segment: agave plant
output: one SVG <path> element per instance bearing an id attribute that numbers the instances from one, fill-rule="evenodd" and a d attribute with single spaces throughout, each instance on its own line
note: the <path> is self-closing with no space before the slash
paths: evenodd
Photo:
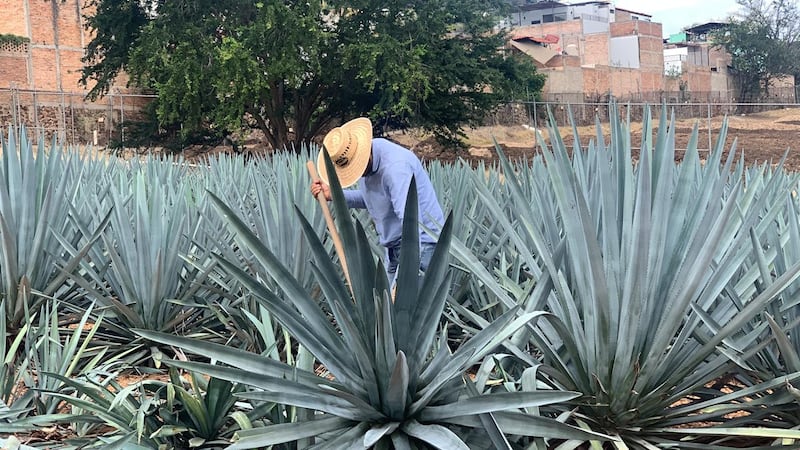
<path id="1" fill-rule="evenodd" d="M 196 332 L 200 329 L 213 329 L 218 322 L 197 300 L 205 279 L 213 268 L 200 263 L 192 264 L 188 261 L 194 252 L 193 238 L 201 229 L 198 224 L 204 199 L 194 197 L 180 181 L 187 176 L 185 166 L 153 158 L 141 163 L 134 162 L 124 171 L 112 171 L 102 185 L 86 194 L 85 202 L 95 206 L 100 214 L 108 214 L 108 226 L 102 230 L 100 242 L 81 263 L 81 271 L 71 279 L 84 289 L 88 297 L 93 299 L 106 310 L 105 332 L 103 338 L 115 343 L 135 341 L 138 337 L 130 332 L 130 328 L 147 328 L 159 330 L 178 330 Z M 86 228 L 94 224 L 83 222 L 79 227 Z M 160 354 L 158 349 L 151 349 L 157 359 Z M 214 300 L 209 293 L 209 302 Z"/>
<path id="2" fill-rule="evenodd" d="M 293 405 L 315 411 L 308 419 L 239 431 L 234 448 L 255 448 L 297 441 L 316 444 L 316 448 L 489 448 L 509 448 L 509 436 L 543 436 L 567 439 L 606 439 L 601 435 L 587 432 L 549 418 L 526 414 L 519 409 L 573 399 L 578 393 L 558 391 L 476 395 L 465 372 L 493 350 L 518 328 L 537 317 L 538 313 L 519 314 L 515 309 L 500 317 L 452 353 L 437 330 L 450 285 L 448 256 L 452 230 L 451 217 L 445 223 L 429 268 L 420 282 L 418 271 L 419 261 L 416 188 L 413 180 L 406 207 L 397 290 L 392 302 L 382 263 L 376 263 L 363 227 L 349 215 L 338 180 L 332 179 L 334 210 L 346 253 L 350 284 L 344 282 L 340 268 L 332 260 L 308 221 L 300 221 L 314 253 L 313 267 L 326 303 L 318 304 L 282 263 L 222 201 L 212 196 L 214 203 L 237 233 L 239 245 L 252 252 L 284 293 L 273 292 L 253 276 L 229 261 L 221 260 L 221 264 L 238 278 L 292 335 L 314 355 L 329 376 L 322 377 L 258 355 L 212 343 L 148 331 L 138 331 L 144 337 L 165 344 L 174 345 L 224 364 L 173 361 L 173 365 L 250 386 L 254 389 L 240 395 L 254 403 L 271 402 Z M 475 428 L 483 430 L 478 437 L 466 431 Z M 328 173 L 335 173 L 328 157 Z"/>
<path id="3" fill-rule="evenodd" d="M 104 356 L 104 350 L 92 348 L 92 337 L 97 329 L 97 323 L 89 324 L 90 311 L 83 316 L 72 330 L 65 330 L 59 323 L 58 301 L 50 300 L 34 315 L 27 318 L 27 323 L 15 338 L 11 347 L 7 349 L 0 341 L 0 353 L 4 354 L 3 371 L 0 378 L 3 388 L 0 410 L 0 433 L 29 432 L 60 423 L 83 419 L 78 415 L 66 414 L 59 410 L 61 399 L 51 393 L 63 386 L 59 379 L 52 377 L 51 373 L 66 377 L 78 376 L 93 369 Z M 0 321 L 0 331 L 4 331 L 4 322 Z"/>
<path id="4" fill-rule="evenodd" d="M 739 404 L 759 388 L 728 395 L 705 387 L 737 370 L 736 360 L 755 344 L 758 333 L 747 333 L 750 323 L 800 274 L 800 264 L 794 263 L 773 279 L 759 281 L 759 273 L 741 284 L 742 265 L 754 253 L 750 235 L 761 236 L 767 223 L 779 216 L 791 185 L 778 178 L 754 180 L 743 186 L 742 168 L 733 166 L 735 152 L 722 162 L 726 128 L 705 163 L 699 161 L 696 130 L 681 164 L 675 165 L 674 127 L 660 126 L 655 142 L 649 110 L 644 119 L 644 139 L 638 161 L 632 158 L 629 131 L 615 113 L 611 117 L 611 142 L 607 147 L 598 124 L 597 140 L 584 149 L 576 138 L 571 157 L 552 121 L 549 145 L 540 137 L 545 167 L 512 166 L 497 148 L 515 208 L 499 209 L 500 202 L 478 183 L 476 190 L 508 236 L 507 241 L 524 259 L 528 277 L 536 280 L 529 290 L 521 290 L 517 281 L 494 276 L 461 246 L 456 249 L 460 261 L 480 279 L 496 305 L 523 310 L 545 308 L 552 313 L 518 333 L 514 342 L 520 346 L 533 345 L 540 353 L 552 385 L 585 394 L 575 403 L 576 417 L 598 431 L 620 436 L 627 446 L 638 448 L 676 445 L 686 449 L 704 445 L 698 435 L 746 435 L 797 438 L 798 431 L 741 427 L 743 422 L 730 422 L 728 405 Z M 719 422 L 718 429 L 686 431 L 700 421 Z M 463 309 L 468 320 L 481 324 L 480 315 Z M 669 124 L 665 108 L 658 123 Z M 750 288 L 757 281 L 763 288 L 756 291 Z M 518 348 L 514 355 L 526 357 Z"/>
<path id="5" fill-rule="evenodd" d="M 38 292 L 47 295 L 62 287 L 67 276 L 59 267 L 65 265 L 64 254 L 58 235 L 70 240 L 75 237 L 77 231 L 70 227 L 68 201 L 68 193 L 77 185 L 79 177 L 65 157 L 64 148 L 54 144 L 49 152 L 45 151 L 42 139 L 36 152 L 23 127 L 17 132 L 10 128 L 7 137 L 0 136 L 0 143 L 2 147 L 2 163 L 0 167 L 0 259 L 0 295 L 4 300 L 8 331 L 12 332 L 23 326 L 26 310 L 34 313 L 45 298 L 33 293 Z"/>
<path id="6" fill-rule="evenodd" d="M 747 332 L 758 337 L 757 344 L 741 349 L 737 361 L 743 370 L 726 380 L 730 384 L 736 384 L 747 387 L 750 400 L 747 404 L 748 419 L 751 423 L 762 419 L 777 427 L 795 429 L 800 426 L 800 396 L 799 383 L 791 380 L 800 370 L 800 281 L 796 280 L 783 289 L 777 301 L 769 304 L 763 314 L 755 318 Z M 759 238 L 755 233 L 751 234 L 755 250 L 753 257 L 742 269 L 741 282 L 754 292 L 762 292 L 800 261 L 800 209 L 793 194 L 786 202 L 783 213 L 768 224 L 766 232 Z M 784 176 L 788 183 L 796 186 L 796 177 Z M 787 445 L 798 442 L 787 441 Z M 777 171 L 776 176 L 784 175 Z M 752 279 L 759 279 L 753 284 Z"/>
<path id="7" fill-rule="evenodd" d="M 105 359 L 106 348 L 93 348 L 93 337 L 102 324 L 102 312 L 94 323 L 88 323 L 93 311 L 89 308 L 71 330 L 65 330 L 59 325 L 58 301 L 50 301 L 42 308 L 38 318 L 38 325 L 31 325 L 25 340 L 27 360 L 29 360 L 28 371 L 24 379 L 28 391 L 34 398 L 34 404 L 37 415 L 52 414 L 56 413 L 60 399 L 50 396 L 49 392 L 57 391 L 61 385 L 60 381 L 49 376 L 50 372 L 66 377 L 76 377 L 93 370 Z M 106 363 L 112 362 L 106 359 Z"/>
<path id="8" fill-rule="evenodd" d="M 75 414 L 70 418 L 71 422 L 90 426 L 89 437 L 79 436 L 71 440 L 81 448 L 97 446 L 104 448 L 122 448 L 136 450 L 151 450 L 170 444 L 170 438 L 157 435 L 164 423 L 158 416 L 158 409 L 161 405 L 159 393 L 165 390 L 165 382 L 157 380 L 144 380 L 128 385 L 121 384 L 118 380 L 120 373 L 103 367 L 80 377 L 71 378 L 56 374 L 47 374 L 51 378 L 59 380 L 62 384 L 58 391 L 54 391 L 49 394 L 61 399 L 71 405 Z M 109 426 L 113 431 L 109 433 Z"/>
<path id="9" fill-rule="evenodd" d="M 290 154 L 276 154 L 270 159 L 257 159 L 246 165 L 241 157 L 237 165 L 227 157 L 211 158 L 202 179 L 205 189 L 219 194 L 229 208 L 242 218 L 270 251 L 286 262 L 293 276 L 307 289 L 312 289 L 316 283 L 311 267 L 306 263 L 312 256 L 310 248 L 302 234 L 297 232 L 300 224 L 295 215 L 285 213 L 297 207 L 319 233 L 324 229 L 325 225 L 317 203 L 308 193 L 307 177 L 301 176 L 306 169 L 303 157 L 309 154 L 304 148 L 300 155 Z M 284 334 L 275 323 L 275 329 L 265 330 L 261 325 L 271 322 L 268 312 L 255 303 L 238 280 L 224 270 L 214 270 L 210 277 L 221 295 L 207 299 L 208 307 L 217 312 L 220 318 L 235 335 L 233 339 L 258 352 L 270 351 L 275 336 Z M 232 233 L 228 232 L 223 219 L 212 207 L 202 210 L 203 231 L 195 237 L 194 243 L 206 251 L 217 251 L 230 261 L 237 260 L 253 274 L 266 275 L 260 264 L 247 249 L 235 245 Z M 208 258 L 201 256 L 192 259 L 202 264 L 209 264 Z M 264 283 L 273 283 L 269 277 L 263 277 Z M 220 236 L 219 230 L 224 230 L 227 234 Z"/>

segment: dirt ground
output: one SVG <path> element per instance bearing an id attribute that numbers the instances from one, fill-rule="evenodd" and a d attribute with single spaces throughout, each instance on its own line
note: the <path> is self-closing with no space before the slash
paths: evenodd
<path id="1" fill-rule="evenodd" d="M 743 152 L 745 160 L 749 163 L 778 162 L 788 150 L 785 166 L 792 171 L 800 171 L 800 109 L 784 109 L 748 115 L 728 117 L 728 130 L 725 146 L 726 152 L 731 150 L 734 140 L 739 154 Z M 496 158 L 492 138 L 494 137 L 512 159 L 533 155 L 538 152 L 535 142 L 535 131 L 529 126 L 506 127 L 495 126 L 467 130 L 469 151 L 455 151 L 441 147 L 431 137 L 412 132 L 392 134 L 390 138 L 410 148 L 425 159 L 451 160 L 461 158 L 472 161 L 482 160 L 487 161 Z M 698 150 L 705 152 L 716 144 L 724 118 L 714 116 L 711 120 L 710 140 L 708 119 L 690 119 L 676 121 L 676 153 L 678 160 L 687 146 L 694 125 L 698 126 Z M 578 134 L 584 144 L 595 138 L 597 132 L 593 126 L 578 127 Z M 631 127 L 634 154 L 641 144 L 642 123 L 633 123 Z M 562 126 L 561 131 L 564 142 L 571 146 L 573 142 L 571 127 Z M 603 131 L 607 142 L 609 135 L 609 127 L 604 123 Z M 546 137 L 546 130 L 542 130 Z"/>

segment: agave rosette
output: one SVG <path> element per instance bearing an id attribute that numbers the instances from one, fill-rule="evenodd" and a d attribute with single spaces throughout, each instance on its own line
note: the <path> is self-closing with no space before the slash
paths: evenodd
<path id="1" fill-rule="evenodd" d="M 603 439 L 607 437 L 564 424 L 553 419 L 526 414 L 521 409 L 576 398 L 577 392 L 547 391 L 475 395 L 464 372 L 505 341 L 515 330 L 537 317 L 538 313 L 520 314 L 513 309 L 483 329 L 452 353 L 438 330 L 451 279 L 448 262 L 452 220 L 445 222 L 427 274 L 419 280 L 418 217 L 415 181 L 410 187 L 405 216 L 397 292 L 392 302 L 383 266 L 375 260 L 363 227 L 349 215 L 338 180 L 332 180 L 333 206 L 346 255 L 350 278 L 349 286 L 307 220 L 301 221 L 314 255 L 313 267 L 326 303 L 318 303 L 275 256 L 225 204 L 212 195 L 213 201 L 237 234 L 238 243 L 252 252 L 283 292 L 280 296 L 237 265 L 224 259 L 219 262 L 239 279 L 303 347 L 307 347 L 330 377 L 322 377 L 265 357 L 223 346 L 150 331 L 139 332 L 146 338 L 188 350 L 224 364 L 173 361 L 174 365 L 253 387 L 241 396 L 253 402 L 273 402 L 292 405 L 314 411 L 309 420 L 277 424 L 241 431 L 233 448 L 254 448 L 312 438 L 318 448 L 382 448 L 390 444 L 397 448 L 469 448 L 466 430 L 476 428 L 489 430 L 479 438 L 503 449 L 509 446 L 506 436 L 545 436 L 566 439 Z M 335 173 L 328 157 L 328 173 Z"/>
<path id="2" fill-rule="evenodd" d="M 607 145 L 598 124 L 598 138 L 585 149 L 577 138 L 570 154 L 551 118 L 550 141 L 539 140 L 546 169 L 513 166 L 498 149 L 514 209 L 503 208 L 493 194 L 476 182 L 476 190 L 508 236 L 506 244 L 522 255 L 530 277 L 536 282 L 529 290 L 520 289 L 519 284 L 491 273 L 460 244 L 455 245 L 460 262 L 480 278 L 496 303 L 507 309 L 522 305 L 523 310 L 546 309 L 552 313 L 515 335 L 517 345 L 533 345 L 540 353 L 553 386 L 584 393 L 575 403 L 574 419 L 587 423 L 593 429 L 621 437 L 627 446 L 650 448 L 660 445 L 701 446 L 738 435 L 797 438 L 797 430 L 763 429 L 769 423 L 731 421 L 732 408 L 747 410 L 747 398 L 760 390 L 773 389 L 781 383 L 772 382 L 730 395 L 707 387 L 738 369 L 737 364 L 756 345 L 759 332 L 753 332 L 751 322 L 797 279 L 800 267 L 795 260 L 778 275 L 762 279 L 763 273 L 749 271 L 744 284 L 743 270 L 769 223 L 780 216 L 791 186 L 784 178 L 759 175 L 744 182 L 742 166 L 735 166 L 734 150 L 723 161 L 726 127 L 705 162 L 699 158 L 696 129 L 680 164 L 675 164 L 675 135 L 664 107 L 654 141 L 654 122 L 645 111 L 642 148 L 637 160 L 632 156 L 630 131 L 612 108 L 610 141 Z M 684 430 L 702 421 L 718 423 L 716 428 L 692 433 Z M 462 310 L 463 315 L 477 324 L 483 319 L 474 312 Z M 794 372 L 784 381 L 799 377 Z"/>

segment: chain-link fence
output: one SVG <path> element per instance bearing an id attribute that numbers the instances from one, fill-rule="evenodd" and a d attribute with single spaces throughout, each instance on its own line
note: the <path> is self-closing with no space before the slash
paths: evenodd
<path id="1" fill-rule="evenodd" d="M 0 89 L 0 124 L 17 128 L 24 125 L 29 135 L 36 143 L 40 139 L 45 139 L 49 142 L 54 138 L 63 144 L 80 145 L 92 144 L 96 146 L 104 147 L 115 141 L 125 142 L 126 122 L 141 120 L 144 107 L 156 96 L 126 94 L 111 92 L 101 99 L 93 102 L 85 99 L 83 94 L 66 92 L 13 89 Z"/>

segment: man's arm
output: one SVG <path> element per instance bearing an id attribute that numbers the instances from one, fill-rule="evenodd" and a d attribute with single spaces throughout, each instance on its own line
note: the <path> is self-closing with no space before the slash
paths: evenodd
<path id="1" fill-rule="evenodd" d="M 343 190 L 347 205 L 350 208 L 367 208 L 362 194 L 360 190 Z M 331 201 L 332 198 L 329 186 L 319 180 L 312 182 L 310 188 L 311 194 L 316 198 L 319 193 L 322 193 L 326 200 Z"/>
<path id="2" fill-rule="evenodd" d="M 343 191 L 348 208 L 352 208 L 365 209 L 366 206 L 362 192 L 360 190 L 348 189 Z"/>
<path id="3" fill-rule="evenodd" d="M 408 192 L 413 175 L 413 171 L 411 167 L 407 165 L 402 165 L 393 171 L 390 177 L 385 180 L 387 188 L 390 194 L 392 207 L 397 217 L 402 221 L 404 217 L 405 208 Z"/>

